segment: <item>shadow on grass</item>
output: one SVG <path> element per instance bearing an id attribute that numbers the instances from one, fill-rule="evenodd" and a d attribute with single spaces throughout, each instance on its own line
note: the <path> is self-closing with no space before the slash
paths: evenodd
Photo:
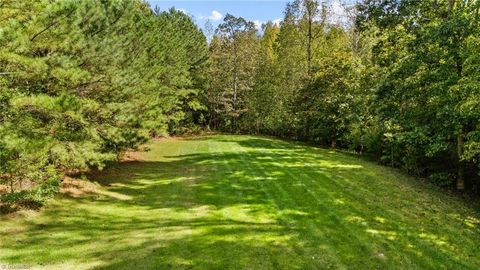
<path id="1" fill-rule="evenodd" d="M 26 221 L 16 228 L 10 228 L 10 234 L 1 237 L 0 249 L 12 251 L 6 255 L 0 255 L 0 261 L 37 264 L 49 266 L 71 261 L 80 268 L 101 269 L 283 269 L 356 268 L 360 269 L 449 268 L 476 269 L 480 264 L 480 256 L 476 248 L 479 238 L 477 224 L 469 228 L 462 224 L 465 212 L 455 212 L 447 198 L 437 193 L 426 193 L 421 187 L 402 179 L 388 179 L 396 175 L 385 169 L 377 171 L 378 167 L 326 150 L 313 149 L 276 140 L 246 137 L 214 136 L 187 140 L 205 147 L 214 144 L 219 146 L 217 150 L 195 151 L 186 154 L 166 156 L 160 161 L 130 162 L 119 164 L 90 177 L 103 187 L 104 191 L 80 198 L 62 197 L 57 206 L 48 207 L 39 219 Z"/>

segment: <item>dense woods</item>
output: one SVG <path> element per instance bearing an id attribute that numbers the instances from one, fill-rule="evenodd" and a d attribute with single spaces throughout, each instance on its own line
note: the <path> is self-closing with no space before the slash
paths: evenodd
<path id="1" fill-rule="evenodd" d="M 416 1 L 412 0 L 366 0 L 354 5 L 346 5 L 343 18 L 335 18 L 329 1 L 296 0 L 286 6 L 283 20 L 278 24 L 267 22 L 259 32 L 252 21 L 227 14 L 209 43 L 192 18 L 180 11 L 153 9 L 140 0 L 105 1 L 97 0 L 27 1 L 3 0 L 0 4 L 0 174 L 2 183 L 9 188 L 8 194 L 2 196 L 3 201 L 39 202 L 54 193 L 63 174 L 94 167 L 101 168 L 130 149 L 134 149 L 150 138 L 200 128 L 236 133 L 263 134 L 304 141 L 324 146 L 347 149 L 370 157 L 386 165 L 399 168 L 413 175 L 427 177 L 439 185 L 477 191 L 479 185 L 480 129 L 480 2 L 467 0 Z"/>
<path id="2" fill-rule="evenodd" d="M 102 168 L 106 162 L 114 160 L 125 151 L 136 147 L 153 135 L 164 135 L 174 131 L 201 106 L 196 97 L 202 82 L 200 68 L 207 57 L 208 45 L 203 34 L 186 14 L 172 9 L 168 11 L 153 10 L 146 4 L 140 1 L 102 1 L 98 0 L 76 1 L 23 1 L 9 0 L 0 2 L 0 176 L 10 190 L 10 194 L 2 197 L 3 201 L 40 202 L 56 190 L 62 174 L 94 167 Z"/>
<path id="3" fill-rule="evenodd" d="M 263 31 L 254 38 L 248 28 L 235 28 L 234 34 L 221 30 L 244 19 L 227 16 L 210 45 L 210 61 L 207 72 L 210 83 L 207 91 L 210 125 L 221 130 L 245 133 L 266 134 L 310 142 L 321 145 L 348 149 L 371 157 L 386 165 L 399 168 L 413 175 L 427 177 L 439 185 L 472 190 L 478 190 L 478 159 L 480 152 L 480 83 L 480 54 L 479 1 L 449 0 L 427 1 L 365 0 L 355 5 L 345 6 L 344 18 L 336 20 L 328 1 L 296 0 L 286 6 L 284 20 L 278 25 L 271 23 L 264 25 Z M 224 55 L 239 55 L 242 61 L 226 61 Z"/>

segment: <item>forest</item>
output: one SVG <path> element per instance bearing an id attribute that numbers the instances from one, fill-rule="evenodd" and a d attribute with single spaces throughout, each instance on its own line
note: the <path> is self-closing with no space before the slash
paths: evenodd
<path id="1" fill-rule="evenodd" d="M 259 32 L 253 22 L 228 14 L 207 42 L 206 36 L 188 15 L 175 9 L 160 11 L 141 1 L 25 1 L 3 0 L 0 6 L 0 175 L 5 188 L 4 202 L 27 201 L 39 203 L 54 194 L 63 175 L 93 168 L 101 168 L 154 137 L 210 130 L 232 133 L 271 135 L 354 152 L 415 176 L 426 178 L 441 186 L 475 193 L 479 186 L 480 126 L 480 34 L 478 1 L 450 0 L 422 1 L 366 0 L 346 7 L 348 17 L 333 21 L 329 2 L 297 0 L 287 4 L 282 22 L 264 24 Z"/>
<path id="2" fill-rule="evenodd" d="M 210 21 L 203 27 L 187 10 L 157 7 L 145 0 L 0 0 L 0 269 L 414 269 L 480 269 L 480 205 L 480 0 L 357 0 L 293 0 L 284 6 L 283 18 L 260 24 L 232 11 L 212 26 Z M 342 17 L 335 13 L 341 3 Z"/>
<path id="3" fill-rule="evenodd" d="M 210 55 L 206 70 L 208 81 L 204 93 L 208 125 L 216 130 L 235 133 L 264 134 L 308 142 L 329 147 L 347 149 L 370 157 L 385 165 L 401 169 L 410 174 L 428 178 L 439 185 L 464 190 L 478 190 L 479 127 L 480 62 L 479 1 L 387 1 L 366 0 L 351 8 L 349 19 L 332 24 L 328 5 L 319 1 L 294 1 L 286 7 L 284 20 L 278 25 L 266 24 L 260 36 L 250 22 L 228 15 L 210 44 Z"/>

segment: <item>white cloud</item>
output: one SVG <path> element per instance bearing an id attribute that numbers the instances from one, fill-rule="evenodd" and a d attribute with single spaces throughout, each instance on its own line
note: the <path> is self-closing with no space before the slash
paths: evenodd
<path id="1" fill-rule="evenodd" d="M 278 18 L 274 20 L 273 19 L 272 23 L 277 26 L 280 26 L 280 24 L 283 20 L 283 18 Z"/>
<path id="2" fill-rule="evenodd" d="M 256 20 L 252 22 L 255 24 L 255 28 L 259 31 L 263 30 L 262 29 L 262 25 L 265 23 L 262 21 Z"/>
<path id="3" fill-rule="evenodd" d="M 348 13 L 347 9 L 352 6 L 349 6 L 344 4 L 339 0 L 333 0 L 330 7 L 330 13 L 331 11 L 329 18 L 330 23 L 342 25 L 346 26 L 349 22 Z"/>
<path id="4" fill-rule="evenodd" d="M 334 0 L 331 7 L 332 11 L 333 14 L 341 16 L 346 15 L 346 14 L 345 8 L 339 0 Z"/>
<path id="5" fill-rule="evenodd" d="M 213 21 L 217 21 L 222 19 L 223 17 L 223 15 L 219 12 L 215 10 L 213 10 L 210 16 L 206 17 L 208 19 Z"/>
<path id="6" fill-rule="evenodd" d="M 188 15 L 188 14 L 187 10 L 183 9 L 179 9 L 177 10 L 183 13 Z"/>
<path id="7" fill-rule="evenodd" d="M 268 22 L 269 21 L 265 21 L 255 20 L 252 22 L 255 24 L 255 28 L 260 32 L 262 32 L 263 31 L 262 26 Z M 271 21 L 272 24 L 276 26 L 280 26 L 280 24 L 283 20 L 283 18 L 278 18 L 276 19 Z"/>

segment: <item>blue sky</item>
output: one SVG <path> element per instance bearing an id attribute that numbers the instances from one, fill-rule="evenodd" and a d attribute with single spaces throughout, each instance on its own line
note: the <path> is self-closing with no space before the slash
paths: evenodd
<path id="1" fill-rule="evenodd" d="M 278 22 L 283 18 L 283 14 L 286 4 L 293 0 L 147 0 L 152 7 L 158 6 L 162 10 L 167 10 L 172 7 L 181 10 L 190 15 L 194 19 L 198 26 L 204 29 L 206 21 L 209 21 L 214 28 L 223 21 L 223 17 L 228 13 L 236 16 L 240 16 L 256 23 L 258 29 L 260 29 L 262 24 L 269 21 Z M 332 20 L 337 21 L 343 21 L 345 18 L 345 5 L 350 5 L 357 0 L 328 0 L 332 8 Z"/>
<path id="2" fill-rule="evenodd" d="M 182 10 L 192 16 L 200 27 L 203 28 L 207 20 L 209 20 L 215 28 L 220 23 L 221 23 L 225 14 L 229 13 L 236 16 L 241 16 L 258 24 L 283 18 L 283 13 L 285 6 L 288 1 L 280 0 L 265 0 L 261 1 L 247 0 L 226 0 L 222 1 L 218 0 L 211 0 L 207 1 L 203 0 L 175 0 L 148 0 L 152 7 L 159 6 L 163 11 L 173 6 L 177 9 Z"/>

